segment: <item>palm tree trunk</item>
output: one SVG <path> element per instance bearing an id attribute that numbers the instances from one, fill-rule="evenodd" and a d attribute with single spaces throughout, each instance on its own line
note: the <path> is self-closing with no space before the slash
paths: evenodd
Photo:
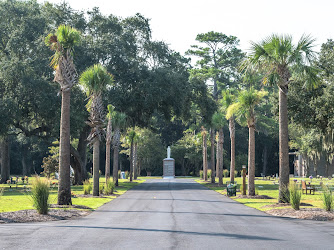
<path id="1" fill-rule="evenodd" d="M 71 198 L 71 194 L 70 171 L 70 94 L 70 90 L 63 90 L 62 93 L 61 114 L 60 133 L 59 156 L 59 172 L 58 195 L 58 205 L 72 205 Z"/>
<path id="2" fill-rule="evenodd" d="M 118 172 L 119 156 L 119 150 L 118 146 L 114 146 L 113 148 L 114 152 L 113 163 L 113 181 L 115 184 L 115 186 L 118 186 Z"/>
<path id="3" fill-rule="evenodd" d="M 218 173 L 219 181 L 219 186 L 222 186 L 223 184 L 223 151 L 224 135 L 223 128 L 220 128 L 219 133 L 219 164 L 219 175 Z"/>
<path id="4" fill-rule="evenodd" d="M 110 167 L 111 151 L 111 142 L 107 140 L 106 145 L 106 161 L 105 170 L 105 174 L 106 182 L 110 177 Z"/>
<path id="5" fill-rule="evenodd" d="M 250 126 L 249 127 L 249 138 L 248 157 L 248 195 L 250 196 L 254 196 L 255 194 L 255 130 L 254 125 Z"/>
<path id="6" fill-rule="evenodd" d="M 219 132 L 217 132 L 216 135 L 216 140 L 217 144 L 216 151 L 216 176 L 218 179 L 219 175 L 219 162 L 220 158 L 219 151 L 220 153 L 219 149 L 220 145 L 219 147 Z"/>
<path id="7" fill-rule="evenodd" d="M 203 175 L 204 181 L 207 181 L 207 140 L 206 133 L 203 133 L 203 142 L 202 146 L 203 154 Z"/>
<path id="8" fill-rule="evenodd" d="M 230 171 L 230 181 L 233 182 L 234 182 L 235 163 L 235 124 L 234 119 L 233 117 L 229 119 L 229 128 L 230 132 L 231 150 L 231 154 Z"/>
<path id="9" fill-rule="evenodd" d="M 133 178 L 133 141 L 131 141 L 130 152 L 130 182 L 132 182 Z"/>
<path id="10" fill-rule="evenodd" d="M 110 164 L 111 152 L 111 148 L 112 130 L 112 125 L 110 117 L 109 117 L 108 121 L 106 137 L 106 159 L 105 172 L 106 182 L 110 177 Z"/>
<path id="11" fill-rule="evenodd" d="M 288 123 L 287 100 L 287 94 L 285 93 L 279 88 L 279 195 L 278 202 L 281 202 L 285 203 L 289 202 L 288 196 L 289 174 L 290 170 L 289 169 L 289 157 L 288 153 L 289 149 L 288 142 Z"/>
<path id="12" fill-rule="evenodd" d="M 210 159 L 211 163 L 211 183 L 215 183 L 215 130 L 213 129 L 212 128 L 210 132 L 211 148 L 211 155 Z"/>
<path id="13" fill-rule="evenodd" d="M 99 158 L 100 148 L 99 150 L 100 144 L 100 142 L 98 138 L 95 138 L 95 140 L 93 146 L 93 196 L 99 196 Z"/>
<path id="14" fill-rule="evenodd" d="M 134 175 L 134 180 L 137 180 L 138 175 L 137 162 L 137 143 L 134 143 L 134 165 L 133 169 Z"/>
<path id="15" fill-rule="evenodd" d="M 10 177 L 10 157 L 9 142 L 8 135 L 7 135 L 3 137 L 0 142 L 0 147 L 1 165 L 1 175 L 0 184 L 6 183 L 7 179 L 8 181 Z"/>

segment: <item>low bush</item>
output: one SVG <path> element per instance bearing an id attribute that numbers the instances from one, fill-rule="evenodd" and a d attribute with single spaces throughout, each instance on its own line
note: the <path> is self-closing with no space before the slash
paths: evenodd
<path id="1" fill-rule="evenodd" d="M 225 178 L 229 177 L 229 170 L 225 169 L 223 171 L 223 177 Z"/>
<path id="2" fill-rule="evenodd" d="M 203 170 L 200 170 L 200 178 L 203 179 L 204 178 L 203 175 Z"/>
<path id="3" fill-rule="evenodd" d="M 99 192 L 100 194 L 104 194 L 104 186 L 101 182 L 99 185 Z"/>
<path id="4" fill-rule="evenodd" d="M 302 191 L 299 185 L 295 183 L 291 183 L 289 187 L 289 197 L 290 203 L 293 209 L 295 210 L 299 210 L 300 208 L 301 199 L 302 195 Z"/>
<path id="5" fill-rule="evenodd" d="M 210 169 L 208 169 L 207 172 L 207 178 L 210 179 L 212 174 L 212 170 Z"/>
<path id="6" fill-rule="evenodd" d="M 84 195 L 87 195 L 91 193 L 92 189 L 92 184 L 88 181 L 90 180 L 86 180 L 85 182 L 84 180 L 83 187 Z"/>
<path id="7" fill-rule="evenodd" d="M 234 176 L 235 178 L 238 177 L 238 171 L 236 169 L 234 172 Z"/>
<path id="8" fill-rule="evenodd" d="M 115 188 L 115 184 L 112 180 L 111 182 L 111 178 L 110 180 L 109 178 L 105 184 L 105 188 L 104 186 L 105 193 L 106 195 L 113 194 L 114 188 Z"/>
<path id="9" fill-rule="evenodd" d="M 128 179 L 130 175 L 129 171 L 125 171 L 125 178 Z"/>
<path id="10" fill-rule="evenodd" d="M 33 201 L 34 206 L 39 214 L 46 214 L 48 213 L 49 205 L 49 192 L 50 194 L 49 186 L 49 182 L 38 177 L 36 177 L 33 182 L 32 185 L 31 194 Z"/>
<path id="11" fill-rule="evenodd" d="M 331 211 L 333 207 L 333 198 L 332 191 L 326 186 L 324 186 L 323 189 L 323 193 L 322 198 L 324 209 L 327 211 Z"/>

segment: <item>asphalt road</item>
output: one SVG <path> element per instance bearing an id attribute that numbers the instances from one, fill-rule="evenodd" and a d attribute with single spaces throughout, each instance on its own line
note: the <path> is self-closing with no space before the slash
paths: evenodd
<path id="1" fill-rule="evenodd" d="M 174 180 L 149 180 L 100 208 L 88 216 L 77 220 L 61 221 L 42 223 L 6 224 L 0 225 L 0 249 L 211 249 L 334 249 L 334 223 L 281 218 L 274 217 L 235 202 L 188 179 L 176 179 Z"/>

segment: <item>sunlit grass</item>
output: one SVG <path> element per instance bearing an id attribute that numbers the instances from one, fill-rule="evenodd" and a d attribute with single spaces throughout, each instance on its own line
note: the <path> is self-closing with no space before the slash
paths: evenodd
<path id="1" fill-rule="evenodd" d="M 273 199 L 259 199 L 237 198 L 241 193 L 239 190 L 242 183 L 242 177 L 238 177 L 234 179 L 238 182 L 237 191 L 237 197 L 230 197 L 233 199 L 247 206 L 263 211 L 269 210 L 274 208 L 267 205 L 277 204 L 278 200 L 279 190 L 278 180 L 274 179 L 268 180 L 264 180 L 258 176 L 254 182 L 259 195 L 265 195 L 270 197 Z M 320 186 L 321 181 L 324 185 L 328 185 L 330 188 L 334 189 L 334 180 L 329 180 L 326 178 L 320 179 L 313 178 L 312 181 L 308 178 L 291 178 L 289 182 L 293 182 L 295 179 L 300 184 L 302 179 L 308 183 L 309 182 L 316 187 L 316 191 L 314 195 L 309 195 L 303 194 L 301 200 L 301 204 L 300 208 L 312 207 L 315 208 L 323 208 L 322 196 L 322 192 Z M 224 187 L 219 187 L 216 185 L 212 185 L 208 179 L 207 183 L 200 179 L 194 180 L 199 183 L 219 193 L 226 195 L 226 182 L 229 181 L 229 178 L 223 178 Z M 282 205 L 283 206 L 275 206 L 275 209 L 282 209 L 287 207 Z M 218 183 L 218 178 L 216 178 L 216 183 Z"/>
<path id="2" fill-rule="evenodd" d="M 29 177 L 29 184 L 24 183 L 19 179 L 18 185 L 14 184 L 1 184 L 0 188 L 3 187 L 4 191 L 3 195 L 0 199 L 0 212 L 10 212 L 30 209 L 34 209 L 33 202 L 30 192 L 33 177 Z M 119 186 L 115 190 L 113 195 L 103 195 L 103 197 L 79 197 L 84 194 L 83 186 L 72 186 L 71 189 L 72 195 L 76 197 L 72 197 L 72 205 L 80 205 L 90 207 L 91 209 L 95 209 L 123 194 L 128 190 L 137 185 L 145 181 L 144 179 L 134 180 L 136 181 L 131 182 L 128 180 L 119 179 Z M 50 180 L 51 185 L 50 190 L 50 204 L 57 204 L 57 198 L 58 180 Z M 100 176 L 100 183 L 105 183 L 105 178 Z M 45 177 L 41 177 L 41 179 L 46 179 Z M 92 182 L 92 179 L 89 181 Z"/>

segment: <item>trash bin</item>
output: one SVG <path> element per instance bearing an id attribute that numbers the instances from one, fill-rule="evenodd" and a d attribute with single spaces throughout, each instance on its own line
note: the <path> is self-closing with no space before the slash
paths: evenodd
<path id="1" fill-rule="evenodd" d="M 231 182 L 233 183 L 229 183 L 227 186 L 227 196 L 236 196 L 236 193 L 237 183 Z"/>

